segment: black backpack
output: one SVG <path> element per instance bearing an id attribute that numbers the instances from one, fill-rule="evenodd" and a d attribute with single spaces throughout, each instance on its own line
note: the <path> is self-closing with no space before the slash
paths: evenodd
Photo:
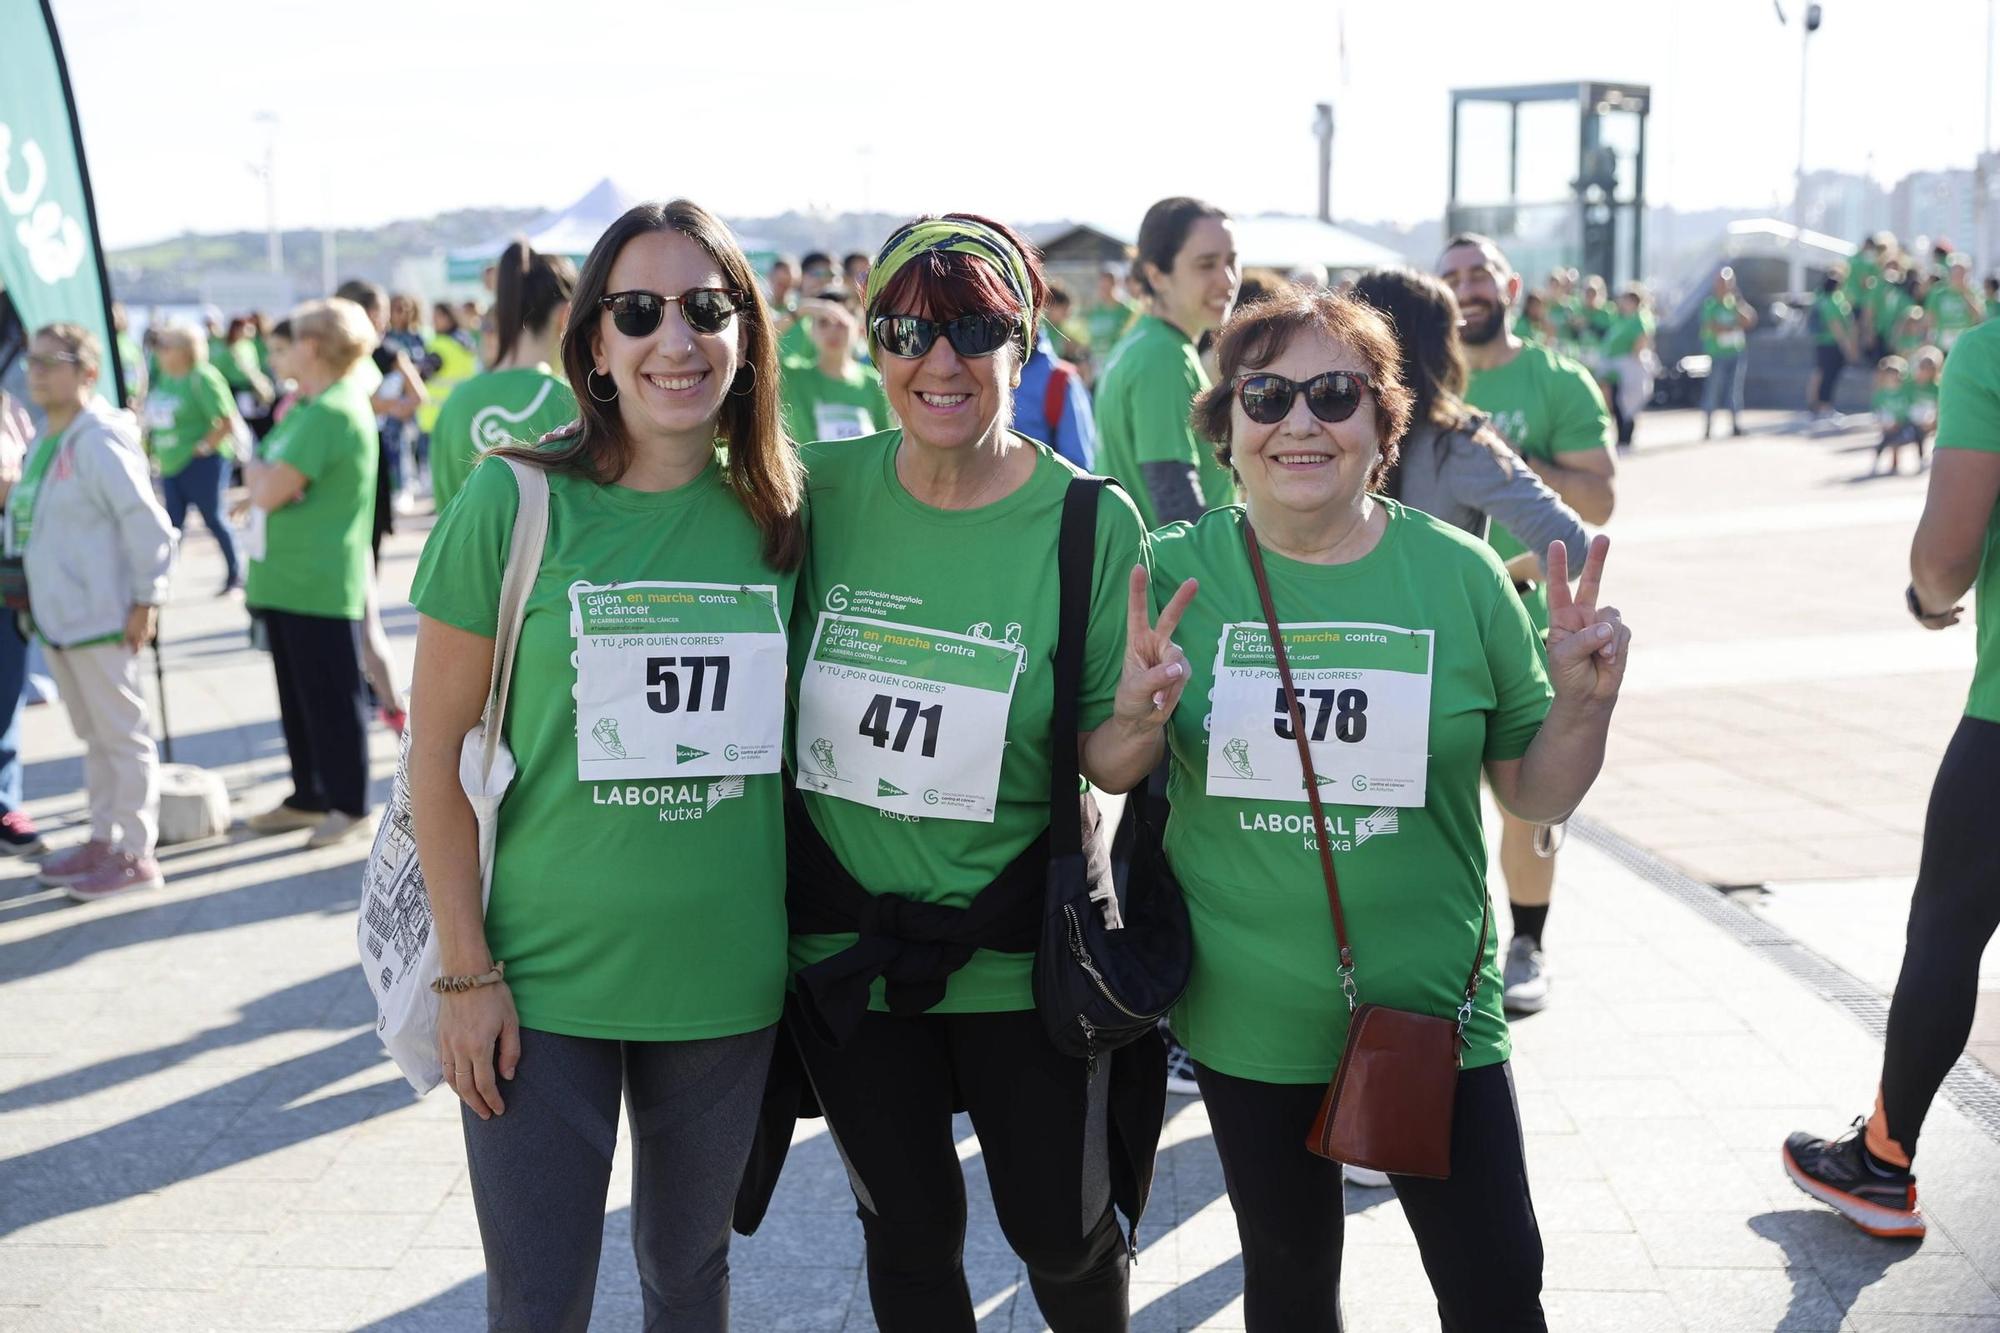
<path id="1" fill-rule="evenodd" d="M 1090 892 L 1114 885 L 1112 869 L 1095 803 L 1079 777 L 1077 743 L 1079 703 L 1093 574 L 1096 520 L 1104 478 L 1072 479 L 1065 498 L 1058 549 L 1060 612 L 1051 743 L 1050 858 L 1044 898 L 1044 915 L 1033 975 L 1035 1004 L 1056 1049 L 1095 1065 L 1099 1056 L 1149 1035 L 1186 990 L 1191 967 L 1191 928 L 1181 889 L 1164 861 L 1161 829 L 1150 816 L 1144 784 L 1130 794 L 1140 828 L 1123 892 L 1117 896 L 1124 925 L 1110 930 Z"/>

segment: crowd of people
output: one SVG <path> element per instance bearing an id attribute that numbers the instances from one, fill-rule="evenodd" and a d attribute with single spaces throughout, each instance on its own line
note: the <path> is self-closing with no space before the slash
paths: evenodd
<path id="1" fill-rule="evenodd" d="M 1246 1327 L 1338 1329 L 1343 1178 L 1397 1190 L 1448 1328 L 1540 1329 L 1543 1256 L 1512 1082 L 1508 1022 L 1552 1003 L 1547 933 L 1563 824 L 1598 775 L 1632 637 L 1604 590 L 1618 468 L 1655 370 L 1648 296 L 1562 270 L 1534 292 L 1491 238 L 1454 234 L 1429 269 L 1376 269 L 1342 283 L 1242 271 L 1226 210 L 1182 196 L 1147 209 L 1132 254 L 1081 307 L 1012 227 L 968 212 L 913 218 L 871 254 L 784 256 L 759 276 L 725 225 L 689 201 L 630 209 L 577 265 L 516 242 L 496 262 L 489 308 L 432 307 L 357 280 L 277 321 L 148 328 L 137 422 L 97 398 L 104 349 L 69 324 L 34 334 L 28 383 L 42 421 L 6 485 L 6 552 L 89 756 L 90 840 L 43 862 L 43 880 L 86 900 L 156 884 L 157 765 L 136 674 L 189 506 L 202 516 L 273 660 L 293 792 L 247 824 L 330 846 L 368 831 L 367 727 L 408 721 L 373 568 L 404 492 L 427 484 L 438 508 L 410 594 L 418 616 L 406 787 L 439 954 L 437 1044 L 445 1082 L 460 1099 L 494 1328 L 580 1329 L 588 1324 L 621 1101 L 635 1134 L 634 1232 L 649 1327 L 726 1328 L 729 1230 L 755 1227 L 798 1114 L 824 1115 L 855 1193 L 876 1323 L 888 1333 L 973 1327 L 962 1256 L 967 1202 L 950 1117 L 969 1111 L 988 1164 L 995 1212 L 1052 1329 L 1121 1330 L 1166 1090 L 1204 1097 L 1242 1245 Z M 1840 1141 L 1794 1135 L 1785 1158 L 1798 1183 L 1877 1235 L 1921 1233 L 1911 1162 L 1918 1125 L 1971 1021 L 1965 976 L 1997 922 L 1963 855 L 1992 859 L 1975 801 L 1934 806 L 1911 938 L 1876 1115 Z M 1943 629 L 1972 581 L 2000 578 L 1973 540 L 2000 494 L 2000 347 L 1971 299 L 1915 314 L 1941 355 L 1913 358 L 1957 492 L 1931 498 L 1909 610 Z M 1910 323 L 1896 257 L 1874 244 L 1826 297 L 1843 355 Z M 1714 398 L 1739 427 L 1743 335 L 1756 319 L 1725 269 L 1701 314 Z M 467 795 L 460 749 L 508 678 L 501 726 L 516 772 L 490 828 Z M 1964 794 L 1995 768 L 1997 641 L 1986 623 L 1973 710 L 1946 760 Z M 1043 940 L 1044 893 L 1076 837 L 1105 930 Z M 1053 1006 L 1048 970 L 1072 964 L 1136 1025 L 1116 1043 Z M 1177 1001 L 1158 1025 L 1119 1001 L 1130 968 L 1169 978 Z M 1481 786 L 1498 806 L 1505 929 L 1493 923 Z M 1341 1080 L 1372 1041 L 1428 1082 Z M 1178 949 L 1093 958 L 1089 945 L 1139 925 Z M 1424 1055 L 1378 1025 L 1384 1012 L 1443 1035 Z M 1186 917 L 1159 923 L 1136 883 L 1166 886 Z M 1130 793 L 1115 834 L 1088 792 Z M 532 511 L 542 545 L 522 555 L 514 528 Z M 84 592 L 34 596 L 82 567 Z M 523 558 L 518 631 L 502 620 Z"/>

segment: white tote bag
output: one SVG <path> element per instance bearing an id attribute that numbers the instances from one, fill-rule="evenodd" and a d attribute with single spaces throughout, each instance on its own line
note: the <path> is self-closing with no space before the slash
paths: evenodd
<path id="1" fill-rule="evenodd" d="M 390 802 L 382 817 L 364 870 L 357 933 L 361 964 L 378 1006 L 377 1034 L 407 1080 L 421 1096 L 437 1086 L 442 1074 L 437 1042 L 438 997 L 429 986 L 440 973 L 440 959 L 427 890 L 417 853 L 408 782 L 409 730 L 405 733 Z M 490 893 L 498 807 L 516 772 L 514 759 L 501 736 L 518 638 L 528 596 L 540 567 L 547 532 L 549 495 L 546 473 L 513 457 L 505 459 L 519 486 L 519 504 L 501 588 L 487 705 L 480 722 L 462 740 L 459 768 L 460 783 L 477 818 L 483 907 Z"/>

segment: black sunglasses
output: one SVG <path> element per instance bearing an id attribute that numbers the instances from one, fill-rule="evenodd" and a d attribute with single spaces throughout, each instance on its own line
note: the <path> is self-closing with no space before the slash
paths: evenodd
<path id="1" fill-rule="evenodd" d="M 1258 424 L 1275 424 L 1287 417 L 1298 392 L 1304 391 L 1309 409 L 1321 421 L 1334 424 L 1348 419 L 1359 406 L 1364 390 L 1372 387 L 1369 377 L 1358 372 L 1330 371 L 1315 376 L 1301 384 L 1283 376 L 1263 372 L 1239 375 L 1234 381 L 1239 401 L 1247 417 Z"/>
<path id="2" fill-rule="evenodd" d="M 636 338 L 649 336 L 660 327 L 668 303 L 680 303 L 686 323 L 697 332 L 716 335 L 726 329 L 734 315 L 746 305 L 743 294 L 733 289 L 717 288 L 695 288 L 673 297 L 637 290 L 614 293 L 601 298 L 600 305 L 611 313 L 614 326 L 623 335 Z"/>
<path id="3" fill-rule="evenodd" d="M 911 315 L 888 315 L 877 317 L 871 325 L 876 341 L 889 353 L 900 358 L 913 359 L 926 355 L 941 333 L 961 357 L 983 357 L 991 355 L 1017 335 L 1020 326 L 1014 318 L 990 314 L 967 314 L 942 323 Z"/>

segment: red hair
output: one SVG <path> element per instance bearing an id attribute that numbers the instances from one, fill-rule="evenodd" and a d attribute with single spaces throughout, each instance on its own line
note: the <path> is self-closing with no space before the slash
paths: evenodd
<path id="1" fill-rule="evenodd" d="M 1025 320 L 1028 311 L 993 265 L 975 255 L 953 251 L 934 251 L 912 260 L 887 282 L 865 314 L 870 323 L 880 314 L 916 315 L 942 322 L 962 315 L 995 315 L 1018 320 Z M 1047 285 L 1038 249 L 1007 225 L 975 213 L 953 213 L 942 216 L 976 222 L 1004 235 L 1023 256 L 1030 286 L 1029 297 L 1037 311 L 1047 303 Z M 1016 345 L 1024 363 L 1034 342 L 1035 332 L 1028 329 Z"/>

